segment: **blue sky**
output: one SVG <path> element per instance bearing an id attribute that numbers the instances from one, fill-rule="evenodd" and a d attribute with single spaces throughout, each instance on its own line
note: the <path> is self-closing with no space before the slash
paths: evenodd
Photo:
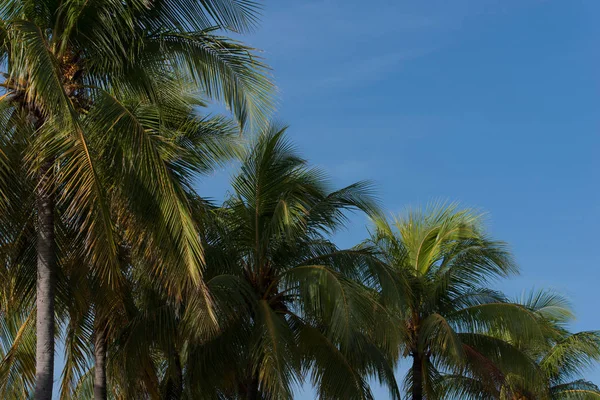
<path id="1" fill-rule="evenodd" d="M 278 119 L 290 125 L 289 136 L 309 160 L 327 170 L 339 186 L 361 179 L 374 179 L 385 208 L 394 213 L 435 200 L 449 200 L 487 211 L 490 230 L 494 237 L 509 242 L 522 269 L 522 275 L 498 286 L 514 296 L 534 287 L 554 288 L 570 296 L 578 316 L 573 330 L 600 329 L 598 305 L 600 258 L 597 229 L 600 225 L 600 158 L 600 54 L 598 50 L 600 2 L 575 0 L 563 1 L 519 0 L 390 1 L 322 0 L 318 1 L 266 1 L 260 30 L 243 40 L 263 50 L 280 90 Z M 207 196 L 222 198 L 230 171 L 220 171 L 200 183 L 201 192 Z M 342 246 L 351 246 L 366 237 L 365 220 L 358 216 L 338 239 Z M 314 399 L 311 389 L 299 390 L 298 399 Z M 376 399 L 388 399 L 386 391 L 376 388 Z M 600 369 L 588 376 L 600 384 Z"/>

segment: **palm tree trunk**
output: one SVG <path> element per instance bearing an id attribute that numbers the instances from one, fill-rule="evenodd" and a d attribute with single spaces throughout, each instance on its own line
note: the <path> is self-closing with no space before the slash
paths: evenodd
<path id="1" fill-rule="evenodd" d="M 423 383 L 422 358 L 418 351 L 414 351 L 412 355 L 413 359 L 412 372 L 412 400 L 423 400 Z"/>
<path id="2" fill-rule="evenodd" d="M 97 327 L 96 330 L 94 340 L 94 355 L 95 359 L 94 374 L 94 400 L 106 400 L 107 398 L 106 366 L 107 348 L 106 350 L 106 330 L 102 327 Z"/>
<path id="3" fill-rule="evenodd" d="M 54 196 L 51 184 L 51 177 L 52 161 L 44 163 L 39 172 L 38 186 L 36 190 L 36 201 L 38 216 L 37 249 L 37 271 L 36 300 L 37 309 L 36 328 L 36 369 L 35 400 L 51 400 L 53 388 L 54 358 L 54 335 L 55 329 L 54 314 L 56 251 L 54 224 Z"/>

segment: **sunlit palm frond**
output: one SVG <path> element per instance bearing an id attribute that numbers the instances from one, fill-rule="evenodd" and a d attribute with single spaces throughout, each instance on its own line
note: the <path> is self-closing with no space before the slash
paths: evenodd
<path id="1" fill-rule="evenodd" d="M 183 271 L 187 271 L 186 275 L 197 285 L 200 281 L 203 262 L 202 250 L 182 186 L 169 171 L 167 155 L 163 153 L 160 115 L 155 107 L 134 103 L 128 106 L 106 92 L 89 118 L 95 132 L 105 132 L 101 138 L 104 142 L 100 144 L 105 165 L 110 168 L 114 178 L 120 181 L 119 195 L 124 197 L 130 212 L 136 213 L 139 219 L 144 221 L 152 220 L 157 228 L 150 233 L 156 235 L 154 242 L 169 256 L 180 265 L 179 280 Z"/>
<path id="2" fill-rule="evenodd" d="M 232 111 L 236 117 L 243 125 L 247 122 L 260 123 L 264 122 L 273 106 L 273 96 L 274 86 L 267 77 L 267 68 L 259 56 L 255 55 L 255 50 L 232 40 L 214 35 L 212 30 L 195 32 L 163 32 L 156 36 L 148 37 L 144 43 L 145 49 L 154 49 L 172 60 L 175 74 L 192 79 L 203 90 L 209 98 L 224 102 Z"/>
<path id="3" fill-rule="evenodd" d="M 33 389 L 35 378 L 35 312 L 32 310 L 28 312 L 16 312 L 11 315 L 4 315 L 0 320 L 0 326 L 2 330 L 2 352 L 3 358 L 0 364 L 0 386 L 2 391 L 3 397 L 16 399 L 20 397 L 25 393 L 30 393 Z"/>

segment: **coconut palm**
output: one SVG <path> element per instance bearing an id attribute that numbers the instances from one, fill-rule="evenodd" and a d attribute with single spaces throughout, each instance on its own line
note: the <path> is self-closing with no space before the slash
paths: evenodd
<path id="1" fill-rule="evenodd" d="M 529 295 L 519 300 L 523 306 L 539 315 L 543 327 L 544 339 L 541 343 L 537 341 L 526 341 L 518 344 L 521 350 L 527 354 L 538 366 L 544 377 L 543 387 L 535 396 L 521 397 L 533 400 L 547 398 L 554 400 L 579 399 L 600 399 L 600 391 L 596 385 L 582 378 L 596 362 L 600 361 L 600 331 L 587 331 L 575 333 L 570 333 L 566 328 L 575 318 L 569 303 L 564 297 L 551 291 L 532 291 Z"/>
<path id="2" fill-rule="evenodd" d="M 329 235 L 344 226 L 346 210 L 361 210 L 372 214 L 376 209 L 369 185 L 363 181 L 332 192 L 322 172 L 308 166 L 305 160 L 299 157 L 284 137 L 285 129 L 272 126 L 263 132 L 249 150 L 233 183 L 233 191 L 222 207 L 213 211 L 214 225 L 205 229 L 207 266 L 205 278 L 221 320 L 221 331 L 209 341 L 191 341 L 186 348 L 184 380 L 189 398 L 204 398 L 291 399 L 293 387 L 309 374 L 322 399 L 358 399 L 373 398 L 366 377 L 376 376 L 390 384 L 393 393 L 397 397 L 391 364 L 373 338 L 376 326 L 385 327 L 386 312 L 378 301 L 378 293 L 366 285 L 380 281 L 385 269 L 369 268 L 367 261 L 372 255 L 364 249 L 337 249 Z M 193 330 L 193 319 L 187 319 L 186 325 Z"/>
<path id="3" fill-rule="evenodd" d="M 565 332 L 562 337 L 556 338 L 552 341 L 552 346 L 544 352 L 539 354 L 538 363 L 548 378 L 548 389 L 551 400 L 583 399 L 600 399 L 600 389 L 594 384 L 580 377 L 595 363 L 600 361 L 600 331 L 587 331 L 570 334 Z"/>
<path id="4" fill-rule="evenodd" d="M 412 211 L 404 218 L 396 218 L 391 223 L 382 218 L 376 218 L 374 231 L 368 243 L 380 250 L 382 262 L 387 264 L 410 285 L 405 298 L 405 306 L 396 310 L 400 322 L 396 328 L 403 338 L 400 350 L 402 356 L 412 358 L 412 366 L 405 379 L 405 386 L 414 400 L 426 398 L 433 399 L 440 396 L 442 374 L 451 371 L 458 371 L 477 359 L 480 348 L 490 348 L 504 351 L 490 332 L 509 330 L 531 336 L 540 335 L 535 316 L 523 307 L 508 302 L 502 294 L 487 288 L 487 284 L 493 279 L 509 276 L 518 271 L 504 243 L 492 240 L 485 235 L 479 215 L 470 210 L 459 210 L 456 205 L 445 206 L 435 206 L 425 211 Z M 503 354 L 507 362 L 513 362 L 517 368 L 528 369 L 507 350 Z"/>
<path id="5" fill-rule="evenodd" d="M 58 219 L 57 236 L 58 247 L 57 292 L 57 313 L 60 331 L 66 343 L 65 366 L 61 391 L 66 399 L 75 390 L 75 386 L 95 355 L 95 373 L 98 378 L 93 387 L 99 389 L 107 387 L 100 366 L 106 364 L 106 352 L 98 351 L 107 340 L 98 334 L 115 332 L 125 318 L 123 304 L 118 304 L 123 295 L 129 291 L 126 279 L 131 273 L 128 259 L 147 257 L 163 260 L 139 273 L 149 277 L 163 276 L 155 282 L 185 292 L 185 286 L 179 281 L 171 282 L 172 277 L 186 277 L 183 269 L 180 274 L 165 274 L 177 266 L 176 259 L 155 244 L 156 236 L 153 232 L 153 224 L 160 223 L 160 219 L 151 213 L 153 199 L 147 198 L 139 199 L 141 207 L 145 207 L 146 212 L 131 212 L 131 208 L 121 202 L 127 198 L 112 189 L 109 193 L 121 244 L 119 262 L 121 266 L 119 292 L 107 286 L 93 268 L 81 268 L 87 265 L 87 242 L 78 234 L 79 226 L 75 221 L 65 225 L 63 219 Z M 146 130 L 155 132 L 154 137 L 166 145 L 161 147 L 169 173 L 180 186 L 186 188 L 185 199 L 193 194 L 187 191 L 191 186 L 193 177 L 210 169 L 212 164 L 229 156 L 235 151 L 237 134 L 234 126 L 222 118 L 187 118 L 184 125 L 177 128 L 162 125 L 170 122 L 150 119 L 152 107 L 134 102 L 131 115 L 140 115 Z M 22 210 L 24 218 L 13 212 L 11 220 L 27 222 L 19 236 L 24 239 L 10 238 L 6 244 L 15 247 L 15 251 L 1 251 L 2 255 L 18 254 L 17 260 L 7 259 L 6 283 L 17 279 L 18 287 L 9 286 L 2 291 L 13 302 L 20 299 L 24 304 L 15 310 L 30 315 L 31 309 L 29 299 L 34 298 L 35 276 L 30 273 L 35 270 L 34 244 L 27 233 L 35 231 L 31 217 L 31 213 L 26 204 L 14 210 Z M 35 368 L 34 364 L 18 357 L 4 357 L 0 375 L 0 387 L 7 390 L 18 387 L 28 389 L 33 385 L 31 370 Z M 16 341 L 7 345 L 7 353 L 26 354 L 19 350 L 24 341 Z M 125 182 L 127 175 L 113 167 L 108 178 Z M 35 318 L 29 318 L 26 326 L 23 320 L 16 324 L 14 330 L 31 329 L 31 321 L 35 322 Z M 17 387 L 8 379 L 12 376 L 23 376 L 24 384 Z M 103 131 L 109 138 L 113 129 L 117 134 L 121 128 L 118 124 L 112 128 Z M 169 109 L 171 117 L 175 117 L 177 111 L 172 105 Z M 102 162 L 113 163 L 110 157 L 102 157 Z M 90 344 L 93 338 L 98 346 L 94 349 Z M 98 321 L 100 314 L 111 317 Z M 65 215 L 64 210 L 58 208 L 58 215 Z M 119 151 L 120 146 L 111 147 L 111 151 Z M 2 306 L 5 313 L 12 308 Z M 125 191 L 130 188 L 124 184 Z M 196 293 L 191 286 L 190 292 Z"/>
<path id="6" fill-rule="evenodd" d="M 187 267 L 192 280 L 198 284 L 202 253 L 180 186 L 167 171 L 167 143 L 158 143 L 153 131 L 143 130 L 144 122 L 138 120 L 127 102 L 133 99 L 148 104 L 164 101 L 167 91 L 174 100 L 182 90 L 191 93 L 198 91 L 228 104 L 242 125 L 249 119 L 262 117 L 269 107 L 270 82 L 264 77 L 264 67 L 252 54 L 252 50 L 215 34 L 215 28 L 243 31 L 251 27 L 256 19 L 253 3 L 242 1 L 154 1 L 151 6 L 145 1 L 103 1 L 11 0 L 3 2 L 0 11 L 0 47 L 6 79 L 2 85 L 7 91 L 2 98 L 3 144 L 15 136 L 28 135 L 29 145 L 22 155 L 23 166 L 34 179 L 37 241 L 36 398 L 50 398 L 52 390 L 54 349 L 54 302 L 57 274 L 56 209 L 65 210 L 63 220 L 79 224 L 80 232 L 87 242 L 87 261 L 107 285 L 117 286 L 119 274 L 115 225 L 111 218 L 108 188 L 121 182 L 106 180 L 102 173 L 101 157 L 112 151 L 114 164 L 129 170 L 129 176 L 160 211 L 163 217 L 155 231 L 160 243 L 179 242 L 173 251 Z M 0 205 L 5 208 L 7 194 L 12 190 L 7 186 L 6 154 L 0 154 Z M 99 127 L 112 127 L 117 124 L 123 125 L 123 129 L 110 129 L 114 134 L 102 139 Z M 170 117 L 163 111 L 145 115 L 161 121 Z M 117 139 L 121 141 L 118 150 L 99 147 Z M 139 189 L 134 195 L 130 199 L 141 198 Z M 117 118 L 108 122 L 107 115 Z"/>
<path id="7" fill-rule="evenodd" d="M 543 335 L 542 339 L 528 340 L 519 336 L 502 334 L 497 337 L 503 342 L 502 347 L 511 349 L 520 353 L 520 358 L 528 359 L 530 364 L 535 365 L 540 380 L 534 382 L 511 369 L 511 364 L 503 361 L 489 353 L 481 352 L 480 364 L 458 375 L 444 376 L 445 393 L 448 397 L 466 399 L 530 400 L 600 399 L 600 390 L 594 383 L 584 380 L 583 376 L 594 363 L 600 360 L 600 332 L 592 331 L 570 333 L 565 327 L 574 317 L 567 299 L 552 291 L 533 291 L 527 296 L 517 301 L 526 308 L 537 315 Z M 493 370 L 496 379 L 491 386 L 477 371 L 482 365 L 486 365 L 489 370 Z"/>

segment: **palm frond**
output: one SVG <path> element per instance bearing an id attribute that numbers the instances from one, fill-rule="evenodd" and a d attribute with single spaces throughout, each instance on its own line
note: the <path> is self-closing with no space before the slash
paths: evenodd
<path id="1" fill-rule="evenodd" d="M 293 350 L 296 347 L 294 333 L 290 331 L 282 316 L 275 313 L 266 300 L 259 300 L 256 309 L 256 329 L 260 330 L 256 337 L 257 341 L 253 350 L 253 359 L 260 362 L 253 366 L 254 373 L 257 374 L 261 390 L 277 398 L 286 399 L 291 399 L 293 395 L 292 389 L 298 382 L 300 363 L 297 353 Z"/>
<path id="2" fill-rule="evenodd" d="M 600 331 L 585 331 L 568 335 L 564 338 L 556 343 L 539 362 L 541 368 L 547 372 L 554 379 L 564 380 L 583 374 L 589 370 L 596 362 L 600 361 Z"/>
<path id="3" fill-rule="evenodd" d="M 600 399 L 600 389 L 593 383 L 583 380 L 579 380 L 567 383 L 566 383 L 552 387 L 551 394 L 553 400 L 596 400 Z"/>
<path id="4" fill-rule="evenodd" d="M 311 345 L 304 350 L 310 355 L 310 368 L 313 386 L 318 390 L 320 398 L 327 399 L 345 398 L 350 399 L 374 399 L 368 383 L 352 365 L 335 343 L 322 334 L 318 329 L 308 326 L 303 326 L 301 332 L 301 341 Z"/>

